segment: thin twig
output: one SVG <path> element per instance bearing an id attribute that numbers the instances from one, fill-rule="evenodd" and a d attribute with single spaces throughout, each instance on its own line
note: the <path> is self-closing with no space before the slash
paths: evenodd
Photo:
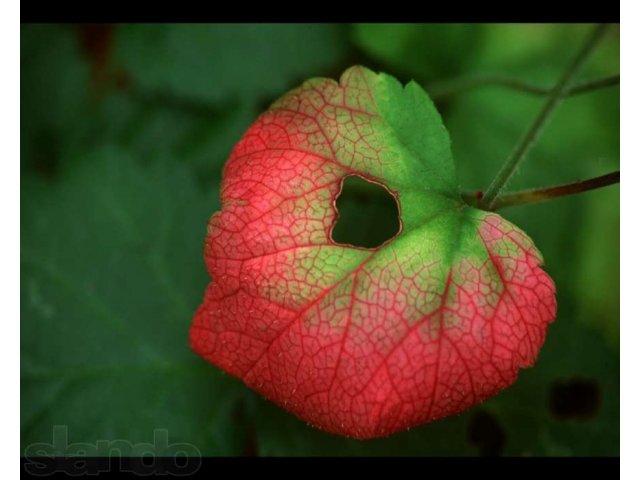
<path id="1" fill-rule="evenodd" d="M 571 195 L 609 186 L 620 182 L 620 172 L 616 171 L 608 174 L 586 180 L 550 187 L 526 190 L 503 194 L 494 202 L 492 210 L 496 210 L 506 207 L 522 205 L 541 202 L 555 198 Z M 473 205 L 477 204 L 477 198 L 482 196 L 477 193 L 464 192 L 463 197 L 469 204 Z"/>
<path id="2" fill-rule="evenodd" d="M 619 85 L 620 81 L 620 74 L 602 78 L 589 81 L 585 81 L 580 83 L 569 89 L 567 96 L 579 95 L 581 94 L 590 92 L 598 89 L 610 87 Z"/>
<path id="3" fill-rule="evenodd" d="M 569 89 L 574 75 L 578 72 L 602 37 L 606 29 L 607 25 L 598 25 L 589 36 L 583 47 L 552 90 L 542 109 L 532 124 L 521 139 L 496 176 L 489 186 L 481 202 L 483 208 L 491 210 L 497 197 L 506 185 L 539 136 L 541 132 Z"/>
<path id="4" fill-rule="evenodd" d="M 435 100 L 440 100 L 480 87 L 503 87 L 533 95 L 549 95 L 553 89 L 536 85 L 517 79 L 504 76 L 494 75 L 479 74 L 445 81 L 439 82 L 427 87 L 430 97 Z M 619 74 L 582 82 L 567 90 L 564 98 L 591 92 L 600 89 L 619 85 L 620 79 L 620 75 Z"/>

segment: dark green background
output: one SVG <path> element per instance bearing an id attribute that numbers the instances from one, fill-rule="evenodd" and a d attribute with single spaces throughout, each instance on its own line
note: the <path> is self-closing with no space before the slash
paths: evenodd
<path id="1" fill-rule="evenodd" d="M 462 414 L 380 440 L 362 441 L 339 438 L 316 430 L 269 403 L 190 352 L 187 329 L 208 282 L 201 250 L 208 216 L 217 209 L 221 169 L 233 145 L 259 113 L 282 94 L 312 76 L 336 77 L 348 66 L 359 63 L 427 86 L 468 74 L 495 72 L 550 87 L 576 52 L 590 27 L 586 25 L 374 25 L 54 26 L 27 25 L 21 31 L 21 455 L 33 442 L 52 442 L 53 425 L 67 425 L 69 443 L 119 439 L 150 443 L 155 428 L 167 429 L 170 442 L 188 442 L 209 455 L 480 455 L 619 455 L 619 186 L 541 204 L 509 208 L 500 213 L 529 233 L 545 256 L 546 268 L 557 284 L 559 312 L 534 368 L 523 371 L 513 387 Z M 615 87 L 567 99 L 510 186 L 515 189 L 551 185 L 599 175 L 619 168 L 619 89 Z M 461 189 L 483 190 L 541 106 L 544 99 L 499 87 L 485 87 L 435 99 L 452 139 Z M 361 234 L 385 225 L 376 200 L 356 198 L 343 200 L 344 232 Z M 580 77 L 586 79 L 619 73 L 619 29 L 613 26 Z"/>

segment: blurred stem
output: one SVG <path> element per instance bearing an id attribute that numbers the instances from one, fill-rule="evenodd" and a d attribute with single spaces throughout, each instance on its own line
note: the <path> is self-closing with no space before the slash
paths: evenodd
<path id="1" fill-rule="evenodd" d="M 538 86 L 527 82 L 512 78 L 496 75 L 479 74 L 436 83 L 426 88 L 433 100 L 440 100 L 479 87 L 493 86 L 504 87 L 514 90 L 534 95 L 549 95 L 553 89 Z M 620 74 L 582 82 L 568 89 L 565 94 L 565 97 L 583 94 L 600 89 L 619 85 Z"/>
<path id="2" fill-rule="evenodd" d="M 488 188 L 481 201 L 481 207 L 488 210 L 493 209 L 496 199 L 511 178 L 522 161 L 538 138 L 541 132 L 560 103 L 569 90 L 572 79 L 584 64 L 588 57 L 605 33 L 607 24 L 596 26 L 575 58 L 570 64 L 550 93 L 542 109 L 516 146 Z"/>
<path id="3" fill-rule="evenodd" d="M 616 184 L 620 182 L 620 172 L 616 171 L 611 173 L 590 179 L 556 186 L 536 189 L 525 190 L 518 192 L 507 193 L 499 197 L 493 204 L 491 210 L 495 210 L 506 207 L 535 203 L 584 192 Z M 479 203 L 477 199 L 483 195 L 476 193 L 466 192 L 462 194 L 464 200 L 470 205 L 475 206 Z"/>

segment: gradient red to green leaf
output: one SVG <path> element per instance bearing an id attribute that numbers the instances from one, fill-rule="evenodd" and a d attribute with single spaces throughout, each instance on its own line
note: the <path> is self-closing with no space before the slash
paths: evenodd
<path id="1" fill-rule="evenodd" d="M 521 367 L 532 366 L 543 343 L 547 326 L 556 315 L 555 286 L 541 267 L 542 257 L 525 233 L 496 214 L 473 209 L 460 200 L 448 134 L 428 95 L 413 81 L 404 87 L 391 76 L 352 66 L 339 81 L 313 78 L 280 99 L 252 125 L 233 151 L 225 167 L 221 194 L 222 208 L 210 220 L 205 248 L 205 261 L 212 280 L 190 328 L 192 349 L 269 399 L 322 430 L 359 438 L 379 437 L 462 411 L 513 384 Z M 353 174 L 385 186 L 398 201 L 402 228 L 398 235 L 378 248 L 368 249 L 335 243 L 330 235 L 337 218 L 335 203 L 345 177 Z"/>

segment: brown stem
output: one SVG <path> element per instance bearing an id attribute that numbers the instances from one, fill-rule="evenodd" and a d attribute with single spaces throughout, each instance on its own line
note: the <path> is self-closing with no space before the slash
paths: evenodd
<path id="1" fill-rule="evenodd" d="M 620 182 L 620 172 L 616 171 L 605 175 L 582 181 L 545 188 L 525 190 L 519 192 L 507 193 L 499 197 L 493 205 L 491 210 L 495 210 L 506 207 L 540 202 L 559 197 L 571 195 L 596 189 L 615 184 Z M 470 204 L 474 206 L 478 205 L 482 195 L 481 193 L 469 193 L 465 192 L 462 197 Z"/>

